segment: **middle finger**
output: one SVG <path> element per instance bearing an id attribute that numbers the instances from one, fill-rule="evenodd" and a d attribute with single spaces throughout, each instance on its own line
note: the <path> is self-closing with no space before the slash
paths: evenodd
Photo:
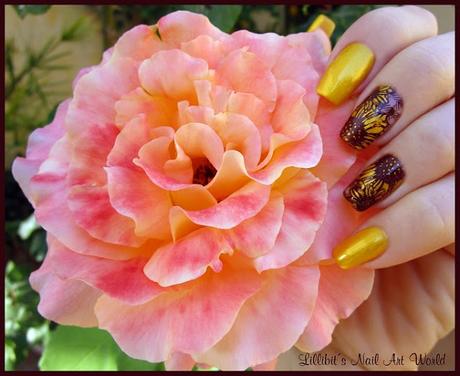
<path id="1" fill-rule="evenodd" d="M 358 100 L 358 105 L 341 131 L 341 138 L 348 144 L 356 149 L 364 149 L 375 141 L 377 145 L 383 145 L 389 141 L 416 118 L 448 99 L 454 94 L 454 36 L 452 32 L 417 42 L 397 54 L 378 74 L 361 94 Z"/>

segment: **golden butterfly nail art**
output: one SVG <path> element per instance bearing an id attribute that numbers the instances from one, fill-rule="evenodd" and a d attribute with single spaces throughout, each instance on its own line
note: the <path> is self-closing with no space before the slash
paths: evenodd
<path id="1" fill-rule="evenodd" d="M 401 115 L 403 104 L 402 100 L 398 93 L 389 85 L 384 85 L 379 87 L 362 102 L 353 112 L 341 132 L 340 137 L 351 146 L 357 149 L 362 149 L 368 146 L 378 137 L 379 137 L 389 130 L 394 123 L 398 120 Z"/>
<path id="2" fill-rule="evenodd" d="M 400 186 L 405 175 L 400 160 L 392 155 L 387 154 L 363 170 L 357 179 L 352 182 L 344 191 L 344 196 L 353 206 L 356 210 L 361 211 L 368 209 L 371 206 L 387 197 Z"/>

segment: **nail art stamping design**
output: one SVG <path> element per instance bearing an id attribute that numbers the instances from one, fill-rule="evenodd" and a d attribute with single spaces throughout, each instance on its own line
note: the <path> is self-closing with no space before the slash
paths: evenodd
<path id="1" fill-rule="evenodd" d="M 357 211 L 363 211 L 367 209 L 371 206 L 387 197 L 400 186 L 403 180 L 405 173 L 398 158 L 394 157 L 393 155 L 387 154 L 363 170 L 357 179 L 352 182 L 344 191 L 344 196 L 353 206 Z"/>
<path id="2" fill-rule="evenodd" d="M 364 149 L 369 145 L 378 137 L 382 135 L 391 128 L 392 125 L 398 120 L 401 115 L 403 103 L 402 99 L 394 89 L 388 85 L 384 85 L 379 87 L 372 93 L 354 110 L 349 119 L 343 128 L 340 135 L 343 140 L 356 149 Z"/>

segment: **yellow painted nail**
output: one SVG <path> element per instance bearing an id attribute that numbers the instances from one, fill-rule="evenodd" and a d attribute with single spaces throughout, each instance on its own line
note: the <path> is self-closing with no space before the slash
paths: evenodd
<path id="1" fill-rule="evenodd" d="M 341 103 L 348 98 L 351 94 L 367 76 L 371 69 L 375 61 L 375 57 L 371 49 L 361 43 L 352 43 L 343 49 L 329 66 L 327 70 L 321 79 L 317 89 L 317 93 L 336 105 Z"/>
<path id="2" fill-rule="evenodd" d="M 377 227 L 370 227 L 362 230 L 341 242 L 340 244 L 336 246 L 333 252 L 333 256 L 339 266 L 343 269 L 348 269 L 365 263 L 380 256 L 386 249 L 388 244 L 388 239 L 386 233 L 381 229 Z"/>
<path id="3" fill-rule="evenodd" d="M 316 18 L 307 30 L 307 32 L 311 32 L 317 30 L 315 29 L 321 28 L 326 34 L 329 38 L 331 36 L 336 26 L 333 20 L 328 17 L 324 15 L 320 15 L 316 17 Z"/>

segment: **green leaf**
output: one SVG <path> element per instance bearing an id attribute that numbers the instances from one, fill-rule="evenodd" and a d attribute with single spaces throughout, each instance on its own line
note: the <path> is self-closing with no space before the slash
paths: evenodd
<path id="1" fill-rule="evenodd" d="M 51 6 L 52 5 L 13 5 L 14 8 L 21 19 L 25 18 L 28 15 L 39 15 L 47 12 Z"/>
<path id="2" fill-rule="evenodd" d="M 120 350 L 108 332 L 94 328 L 85 328 L 66 326 L 58 326 L 56 330 L 51 333 L 41 358 L 39 362 L 39 366 L 42 371 L 50 371 L 57 370 L 68 371 L 85 370 L 89 371 L 140 370 L 150 371 L 155 370 L 164 370 L 163 363 L 150 363 L 143 361 L 130 358 Z"/>
<path id="3" fill-rule="evenodd" d="M 15 369 L 16 358 L 15 349 L 15 343 L 10 339 L 6 339 L 5 342 L 5 352 L 4 356 L 5 362 L 5 369 L 6 371 L 10 371 Z"/>
<path id="4" fill-rule="evenodd" d="M 242 5 L 215 5 L 210 8 L 209 14 L 209 18 L 212 23 L 223 31 L 226 32 L 230 32 L 233 28 L 237 21 L 241 13 L 242 9 Z"/>

